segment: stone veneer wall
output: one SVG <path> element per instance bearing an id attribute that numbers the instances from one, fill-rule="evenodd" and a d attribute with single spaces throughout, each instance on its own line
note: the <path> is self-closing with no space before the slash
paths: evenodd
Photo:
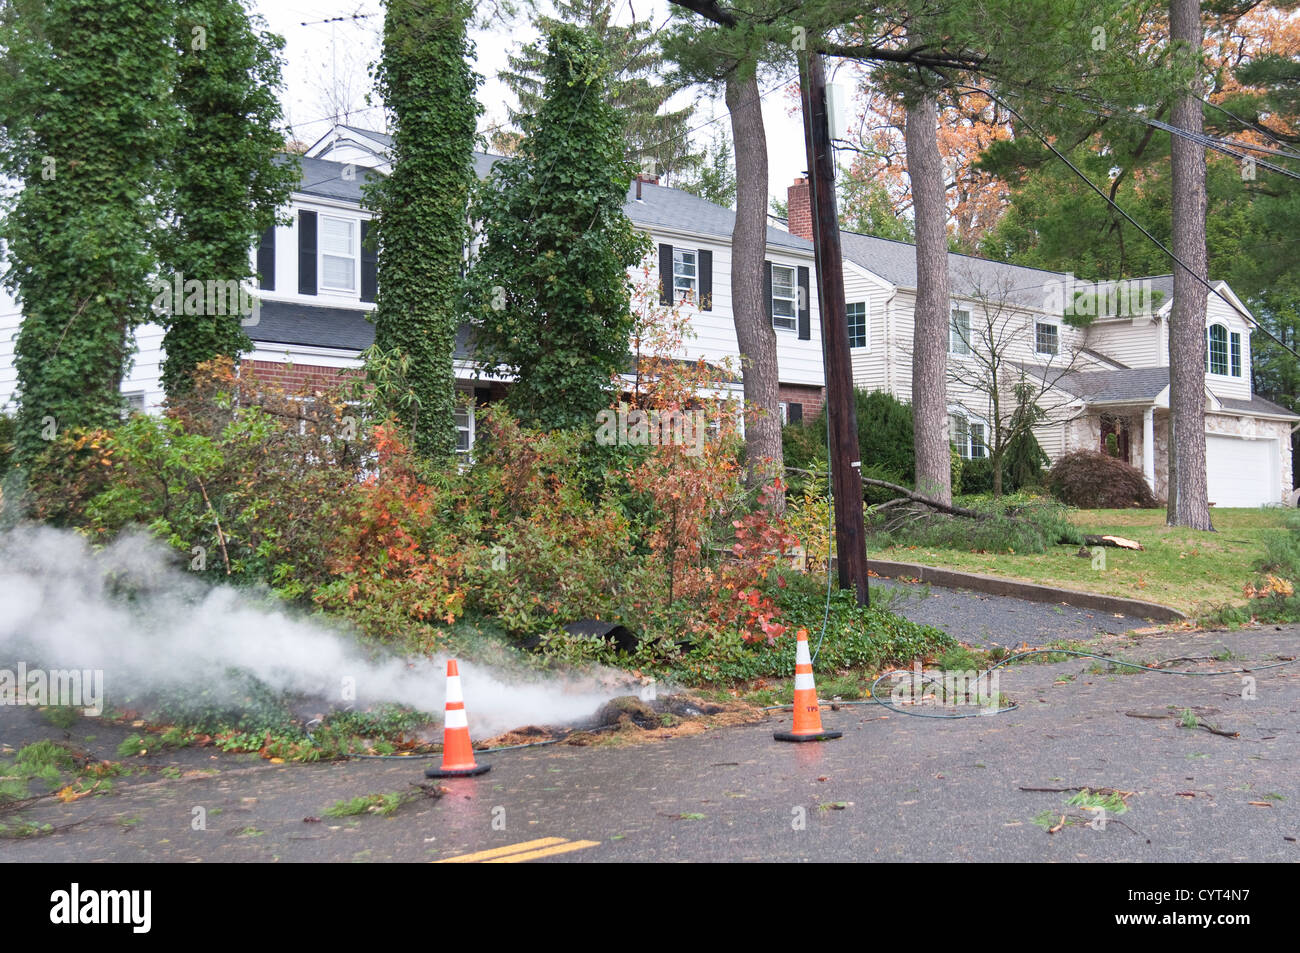
<path id="1" fill-rule="evenodd" d="M 1206 433 L 1262 439 L 1277 439 L 1280 449 L 1282 496 L 1286 496 L 1293 487 L 1293 464 L 1289 425 L 1284 421 L 1276 421 L 1247 416 L 1207 413 L 1205 419 Z M 1154 490 L 1157 497 L 1165 500 L 1168 487 L 1168 411 L 1158 410 L 1155 415 L 1154 428 L 1155 445 L 1154 450 L 1155 485 Z M 1066 423 L 1066 451 L 1080 449 L 1096 450 L 1100 444 L 1100 415 L 1092 414 Z M 1142 452 L 1142 415 L 1136 415 L 1130 422 L 1130 443 L 1131 463 L 1141 470 Z"/>

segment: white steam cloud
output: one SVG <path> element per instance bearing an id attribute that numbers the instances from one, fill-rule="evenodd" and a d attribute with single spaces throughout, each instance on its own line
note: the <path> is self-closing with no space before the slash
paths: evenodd
<path id="1" fill-rule="evenodd" d="M 109 703 L 119 703 L 126 694 L 200 690 L 225 684 L 233 668 L 250 673 L 271 689 L 317 699 L 327 708 L 366 707 L 385 701 L 439 714 L 445 703 L 445 659 L 391 659 L 372 662 L 349 637 L 262 603 L 251 593 L 230 587 L 211 587 L 175 568 L 172 555 L 159 543 L 139 535 L 125 536 L 96 552 L 76 533 L 44 527 L 22 527 L 0 534 L 0 669 L 14 669 L 19 662 L 51 669 L 102 670 Z M 607 699 L 639 690 L 627 674 L 611 670 L 577 676 L 513 675 L 461 660 L 462 683 L 472 734 L 482 738 L 524 725 L 562 725 L 589 719 Z"/>

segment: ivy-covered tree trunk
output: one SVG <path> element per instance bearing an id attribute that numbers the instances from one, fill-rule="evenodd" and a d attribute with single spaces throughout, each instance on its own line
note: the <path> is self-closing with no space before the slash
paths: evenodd
<path id="1" fill-rule="evenodd" d="M 947 398 L 947 369 L 950 308 L 943 170 L 937 139 L 937 104 L 931 96 L 918 94 L 907 105 L 905 131 L 908 173 L 912 184 L 916 238 L 917 296 L 914 311 L 912 390 L 917 491 L 944 503 L 951 502 L 951 456 L 949 448 Z"/>
<path id="2" fill-rule="evenodd" d="M 548 35 L 543 98 L 537 114 L 523 117 L 524 136 L 518 156 L 499 162 L 477 197 L 474 217 L 483 223 L 483 242 L 472 275 L 477 358 L 514 376 L 507 404 L 524 423 L 545 429 L 595 427 L 596 414 L 609 405 L 611 379 L 629 367 L 629 340 L 633 326 L 628 269 L 640 261 L 649 244 L 645 236 L 637 233 L 623 211 L 633 167 L 625 160 L 622 117 L 607 95 L 609 64 L 603 49 L 587 31 L 561 24 Z"/>
<path id="3" fill-rule="evenodd" d="M 1167 522 L 1171 525 L 1213 530 L 1208 502 L 1204 390 L 1207 294 L 1203 281 L 1207 275 L 1206 217 L 1207 209 L 1205 146 L 1182 135 L 1171 136 L 1172 208 L 1172 252 L 1186 267 L 1174 264 L 1174 290 L 1169 329 L 1170 367 L 1170 424 Z M 1200 55 L 1202 34 L 1199 0 L 1172 0 L 1170 22 L 1171 40 L 1184 44 L 1189 56 Z M 1171 113 L 1172 125 L 1198 136 L 1203 130 L 1200 74 L 1191 81 L 1191 88 L 1178 94 Z"/>
<path id="4" fill-rule="evenodd" d="M 160 168 L 166 160 L 160 131 L 174 120 L 168 84 L 173 63 L 173 4 L 168 0 L 123 0 L 107 12 L 101 0 L 51 0 L 23 5 L 19 15 L 8 20 L 3 45 L 9 65 L 0 81 L 0 116 L 5 132 L 0 147 L 4 173 L 23 184 L 2 225 L 10 267 L 7 281 L 22 307 L 23 320 L 14 350 L 20 400 L 16 445 L 18 460 L 26 463 L 60 430 L 112 425 L 123 408 L 119 388 L 130 359 L 130 332 L 148 317 L 156 209 L 150 199 L 159 193 Z"/>
<path id="5" fill-rule="evenodd" d="M 766 142 L 756 73 L 745 73 L 743 63 L 727 76 L 724 97 L 730 113 L 733 136 L 737 146 L 737 210 L 732 236 L 731 288 L 733 316 L 742 362 L 742 375 L 746 410 L 745 425 L 747 483 L 751 491 L 756 491 L 784 474 L 778 383 L 777 338 L 765 304 L 763 271 L 766 253 L 768 177 Z M 784 510 L 784 491 L 776 493 L 770 508 L 779 513 Z"/>
<path id="6" fill-rule="evenodd" d="M 256 31 L 240 0 L 192 0 L 181 7 L 176 25 L 177 73 L 173 95 L 181 116 L 174 125 L 170 156 L 172 223 L 159 245 L 165 265 L 162 277 L 168 288 L 194 280 L 228 290 L 252 277 L 249 251 L 259 235 L 274 223 L 277 210 L 288 201 L 297 179 L 297 162 L 276 160 L 284 145 L 279 100 L 281 38 Z M 243 327 L 257 319 L 245 309 L 249 298 L 204 294 L 200 309 L 173 300 L 165 321 L 163 385 L 172 400 L 189 388 L 196 365 L 219 356 L 235 357 L 252 345 Z"/>
<path id="7" fill-rule="evenodd" d="M 448 459 L 456 448 L 454 350 L 459 317 L 461 267 L 468 237 L 467 212 L 470 191 L 475 180 L 473 156 L 477 117 L 482 110 L 474 96 L 479 80 L 469 65 L 474 51 L 466 33 L 472 6 L 461 0 L 387 0 L 378 85 L 390 113 L 393 173 L 375 188 L 371 200 L 377 216 L 370 234 L 378 249 L 375 347 L 386 354 L 399 353 L 408 362 L 407 377 L 415 401 L 402 403 L 398 412 L 413 431 L 414 446 L 423 456 Z"/>

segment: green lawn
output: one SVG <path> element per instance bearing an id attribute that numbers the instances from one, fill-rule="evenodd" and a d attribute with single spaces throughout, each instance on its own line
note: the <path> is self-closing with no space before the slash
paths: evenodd
<path id="1" fill-rule="evenodd" d="M 1092 559 L 1077 556 L 1078 546 L 1057 546 L 1046 553 L 1025 555 L 895 546 L 870 552 L 871 557 L 983 573 L 1050 585 L 1146 600 L 1170 606 L 1194 616 L 1225 603 L 1244 604 L 1243 586 L 1254 577 L 1254 564 L 1263 553 L 1263 537 L 1284 527 L 1287 509 L 1213 509 L 1214 534 L 1166 527 L 1164 510 L 1079 510 L 1071 518 L 1086 533 L 1122 535 L 1142 543 L 1143 552 L 1105 548 L 1105 569 L 1093 569 Z"/>

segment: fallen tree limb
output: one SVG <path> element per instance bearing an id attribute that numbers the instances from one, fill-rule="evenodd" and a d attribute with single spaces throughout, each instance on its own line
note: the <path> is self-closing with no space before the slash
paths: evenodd
<path id="1" fill-rule="evenodd" d="M 1144 547 L 1136 541 L 1122 537 L 1110 535 L 1084 535 L 1084 541 L 1089 546 L 1106 546 L 1141 551 Z"/>
<path id="2" fill-rule="evenodd" d="M 941 502 L 924 496 L 897 484 L 872 478 L 862 477 L 861 482 L 865 485 L 880 487 L 897 493 L 911 501 L 925 505 L 944 513 L 975 519 L 988 519 L 991 515 L 971 509 Z M 1015 517 L 1006 517 L 1011 519 Z"/>

